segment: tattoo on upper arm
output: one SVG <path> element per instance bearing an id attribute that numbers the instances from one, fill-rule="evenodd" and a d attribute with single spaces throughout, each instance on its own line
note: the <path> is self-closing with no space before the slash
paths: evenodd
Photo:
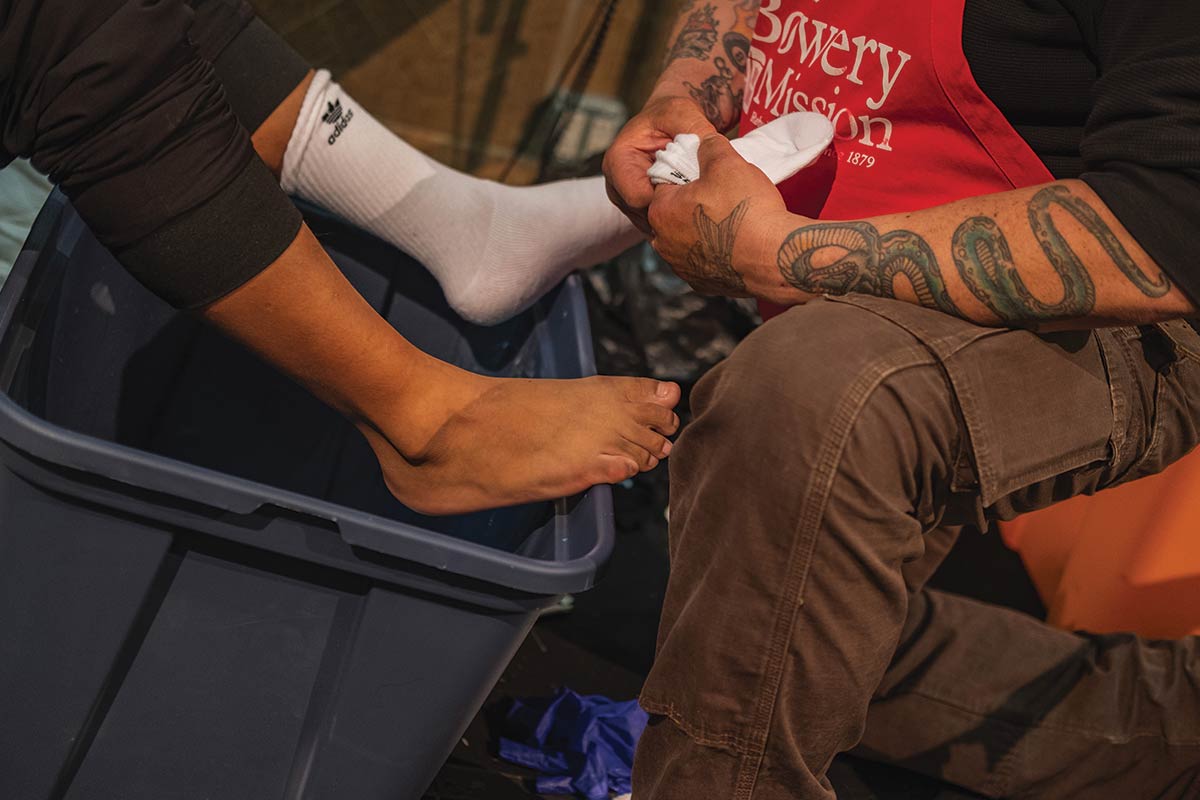
<path id="1" fill-rule="evenodd" d="M 1026 205 L 1031 230 L 1062 284 L 1063 294 L 1056 302 L 1044 302 L 1033 295 L 1016 268 L 1007 239 L 991 217 L 978 216 L 967 219 L 956 229 L 950 246 L 956 269 L 970 291 L 1002 321 L 1012 324 L 1085 317 L 1095 309 L 1095 287 L 1091 275 L 1067 239 L 1059 232 L 1049 213 L 1056 205 L 1071 215 L 1101 246 L 1134 287 L 1150 299 L 1164 296 L 1172 287 L 1166 275 L 1146 276 L 1096 211 L 1064 186 L 1051 185 L 1037 192 Z M 962 316 L 948 294 L 939 264 L 927 242 L 911 231 L 899 230 L 880 235 L 876 227 L 864 222 L 838 223 L 815 223 L 795 230 L 785 241 L 778 254 L 778 265 L 786 281 L 805 292 L 840 294 L 856 291 L 893 298 L 895 277 L 905 275 L 922 305 Z"/>
<path id="2" fill-rule="evenodd" d="M 745 281 L 732 265 L 733 251 L 737 235 L 746 213 L 749 201 L 744 199 L 722 220 L 714 220 L 707 215 L 702 206 L 698 205 L 694 212 L 693 221 L 698 234 L 698 240 L 690 249 L 687 257 L 690 274 L 689 282 L 699 292 L 716 294 L 745 293 Z"/>
<path id="3" fill-rule="evenodd" d="M 703 7 L 692 11 L 666 57 L 665 65 L 684 58 L 691 58 L 703 61 L 710 56 L 718 38 L 718 24 L 714 15 L 715 6 L 707 2 Z"/>

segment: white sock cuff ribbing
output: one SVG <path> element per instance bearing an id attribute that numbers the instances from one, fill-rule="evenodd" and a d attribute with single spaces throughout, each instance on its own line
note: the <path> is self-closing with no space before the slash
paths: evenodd
<path id="1" fill-rule="evenodd" d="M 370 115 L 334 81 L 325 69 L 316 73 L 305 95 L 297 121 L 285 152 L 280 183 L 286 191 L 322 205 L 360 224 L 375 219 L 397 205 L 417 185 L 434 174 L 434 166 L 427 158 L 403 142 Z"/>
<path id="2" fill-rule="evenodd" d="M 312 138 L 313 131 L 319 123 L 321 115 L 312 113 L 314 109 L 323 99 L 327 89 L 332 83 L 331 74 L 326 70 L 319 70 L 315 74 L 305 94 L 297 120 L 290 137 L 284 156 L 280 180 L 282 188 L 289 193 L 295 194 L 298 190 L 298 177 L 300 168 Z"/>

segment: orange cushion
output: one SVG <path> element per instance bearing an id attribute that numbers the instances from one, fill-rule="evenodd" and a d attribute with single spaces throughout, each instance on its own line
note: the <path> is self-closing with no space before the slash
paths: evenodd
<path id="1" fill-rule="evenodd" d="M 1065 629 L 1098 632 L 1131 631 L 1150 638 L 1175 638 L 1200 633 L 1200 451 L 1195 451 L 1160 474 L 1110 489 L 1089 497 L 1078 497 L 1000 525 L 1005 542 L 1020 554 L 1048 610 L 1049 622 Z"/>

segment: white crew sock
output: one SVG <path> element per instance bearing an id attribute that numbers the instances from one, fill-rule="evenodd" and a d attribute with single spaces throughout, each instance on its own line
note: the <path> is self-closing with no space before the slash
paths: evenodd
<path id="1" fill-rule="evenodd" d="M 573 271 L 606 261 L 642 240 L 642 234 L 609 202 L 603 177 L 561 181 L 533 186 L 511 187 L 459 173 L 423 155 L 376 121 L 321 70 L 310 85 L 285 153 L 281 177 L 283 189 L 330 210 L 411 254 L 437 278 L 451 306 L 464 318 L 482 324 L 496 324 L 524 310 Z M 734 148 L 778 183 L 815 159 L 832 138 L 832 126 L 820 115 L 801 113 L 784 116 L 734 142 Z M 686 183 L 700 175 L 695 156 L 699 139 L 693 145 L 668 145 L 682 148 L 685 172 L 655 182 Z"/>
<path id="2" fill-rule="evenodd" d="M 773 183 L 778 184 L 791 177 L 814 161 L 831 143 L 834 131 L 831 122 L 822 115 L 810 112 L 796 112 L 778 118 L 731 142 L 732 146 L 744 159 L 758 167 Z M 655 162 L 648 171 L 652 183 L 682 185 L 700 178 L 698 155 L 700 138 L 693 134 L 680 134 L 662 150 L 657 153 Z"/>
<path id="3" fill-rule="evenodd" d="M 322 71 L 318 72 L 307 92 L 284 157 L 281 182 L 285 190 L 324 207 L 401 248 L 423 263 L 438 280 L 451 306 L 465 318 L 481 324 L 495 324 L 524 310 L 572 271 L 606 261 L 641 240 L 641 235 L 608 200 L 603 178 L 562 181 L 527 187 L 511 187 L 461 174 L 430 159 L 384 128 Z"/>

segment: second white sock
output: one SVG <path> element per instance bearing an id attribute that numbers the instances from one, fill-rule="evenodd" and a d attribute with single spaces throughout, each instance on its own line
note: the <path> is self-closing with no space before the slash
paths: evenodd
<path id="1" fill-rule="evenodd" d="M 744 159 L 758 167 L 775 185 L 783 182 L 813 162 L 831 143 L 834 133 L 833 126 L 825 116 L 811 112 L 796 112 L 778 118 L 731 142 L 732 146 Z M 656 161 L 647 172 L 654 184 L 687 184 L 701 177 L 698 153 L 700 138 L 693 134 L 681 134 L 656 154 Z"/>

